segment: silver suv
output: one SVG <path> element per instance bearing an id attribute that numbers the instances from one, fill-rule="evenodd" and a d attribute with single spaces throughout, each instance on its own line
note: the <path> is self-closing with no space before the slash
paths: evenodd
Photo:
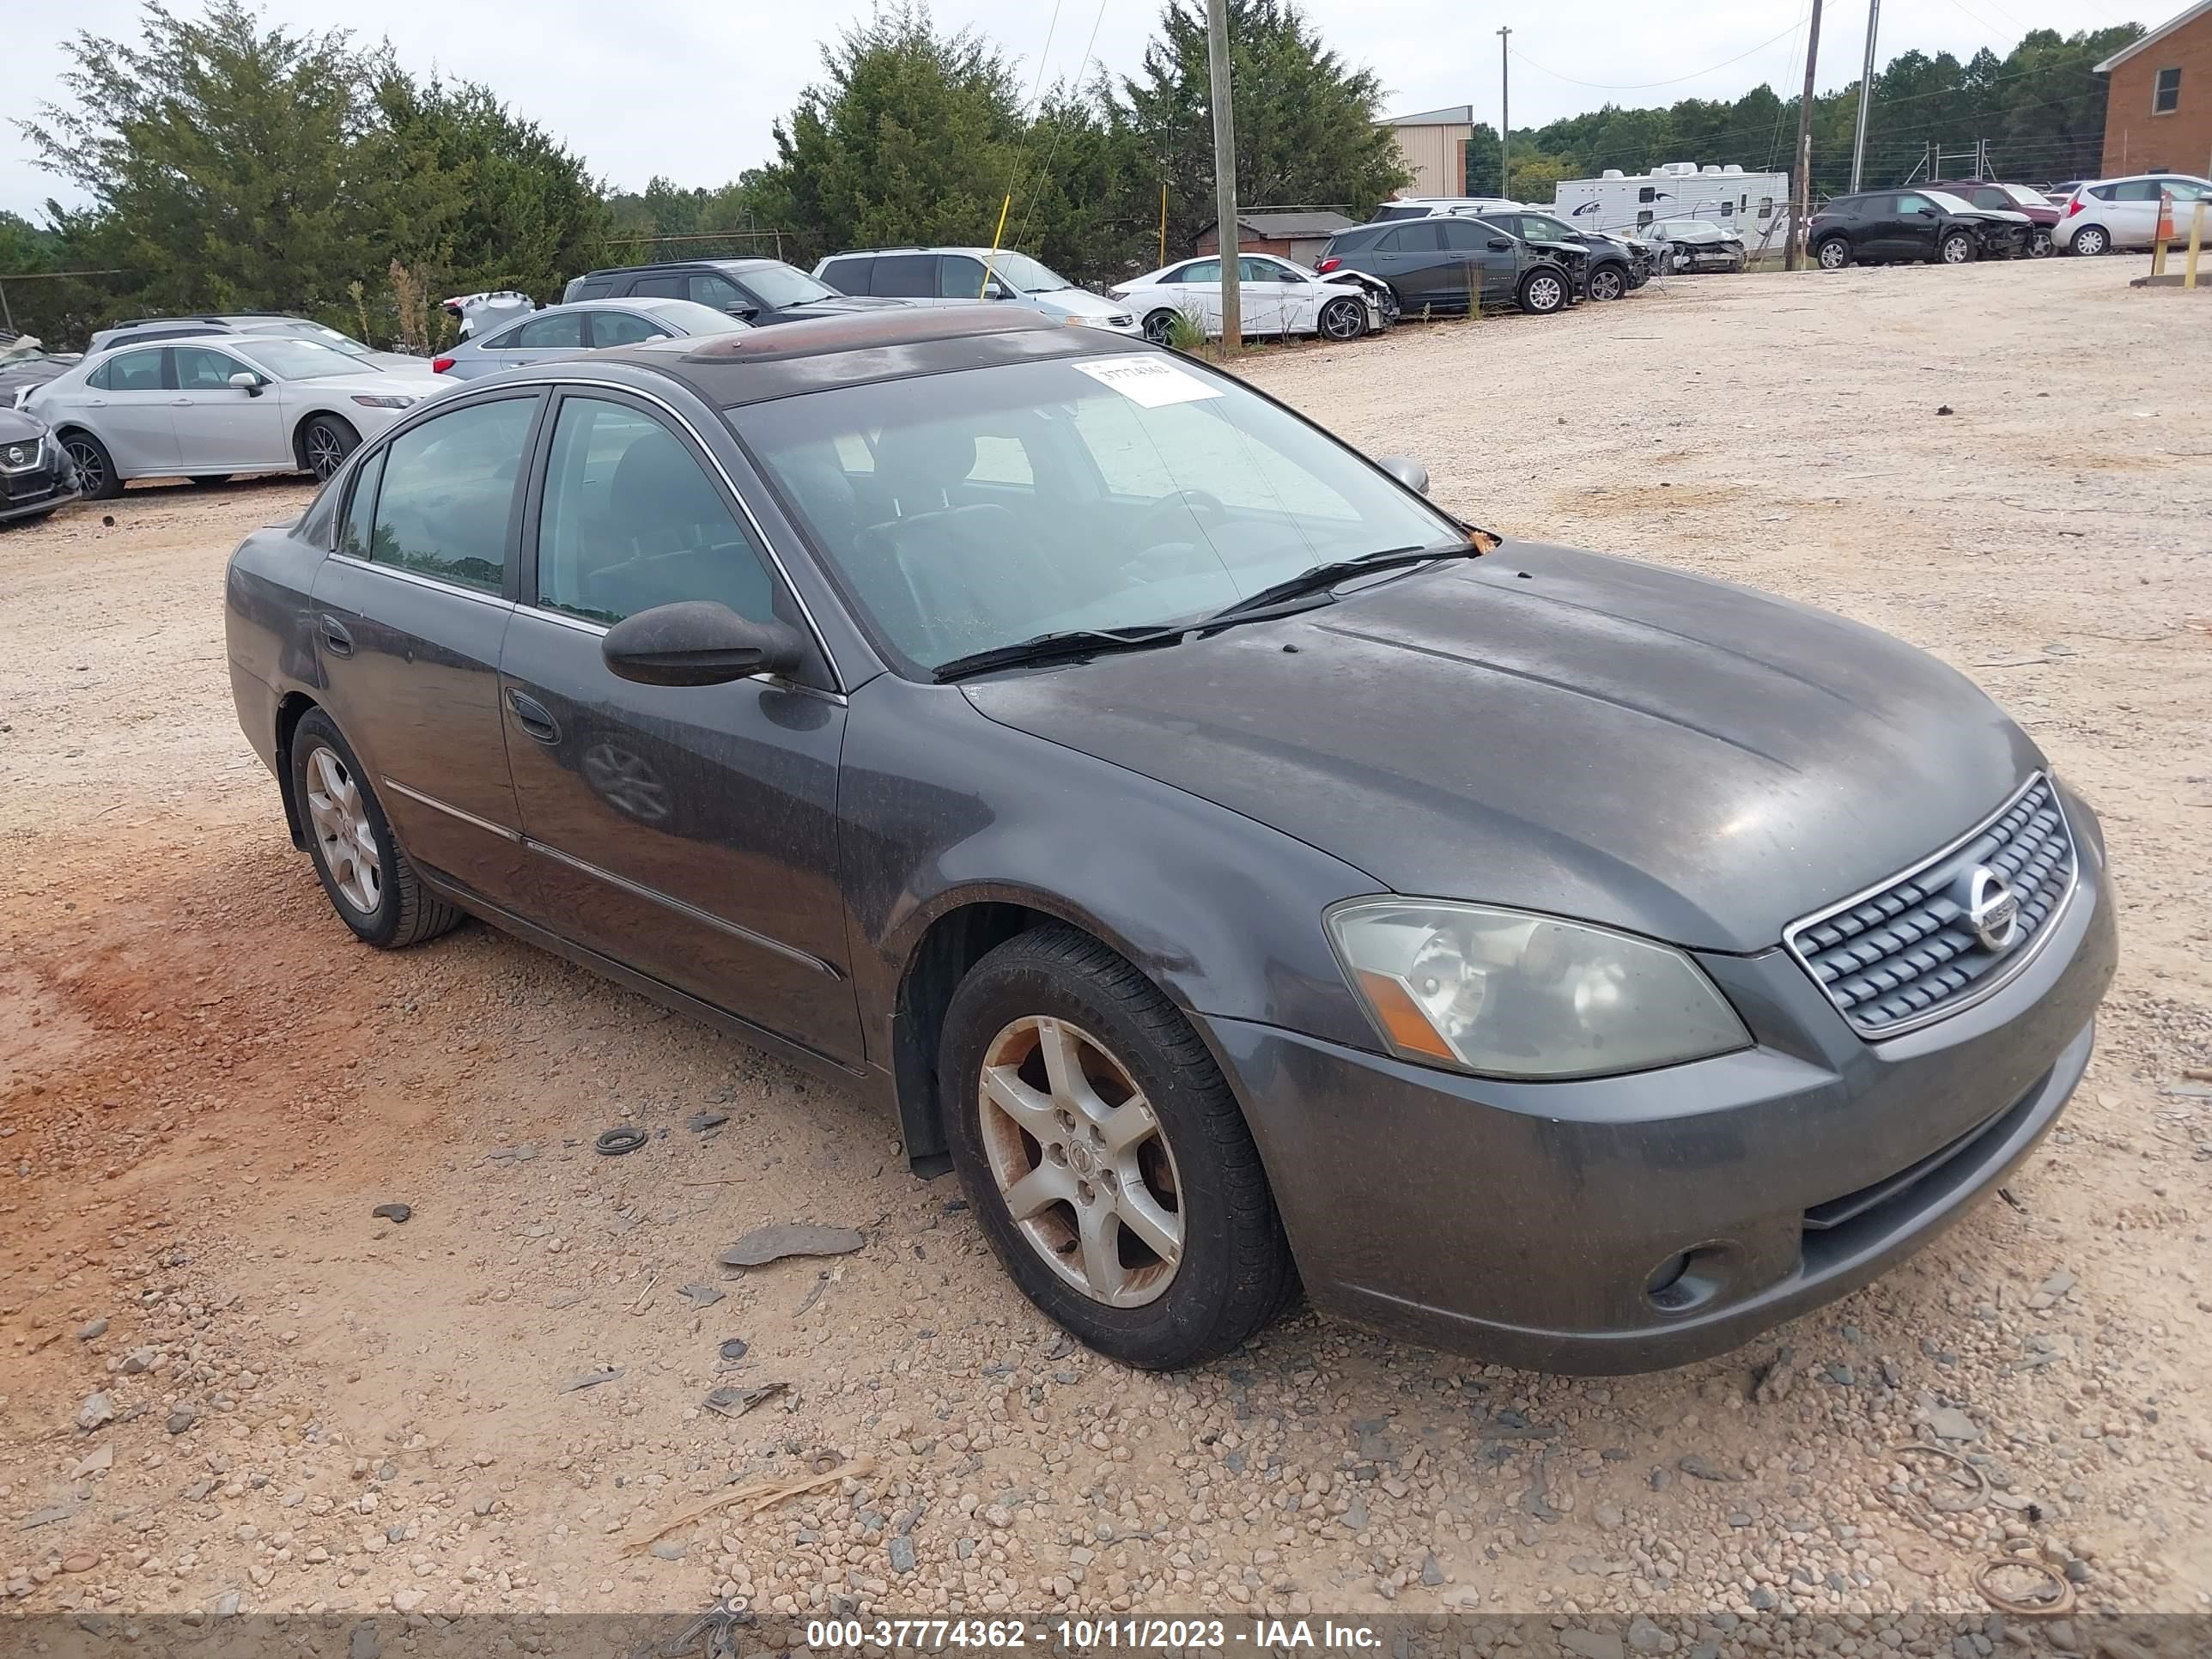
<path id="1" fill-rule="evenodd" d="M 908 248 L 843 252 L 823 258 L 813 271 L 817 279 L 845 295 L 895 298 L 921 306 L 944 307 L 984 301 L 1017 304 L 1061 322 L 1128 334 L 1139 332 L 1133 314 L 1115 303 L 1074 285 L 1030 256 L 1012 250 L 981 247 Z"/>

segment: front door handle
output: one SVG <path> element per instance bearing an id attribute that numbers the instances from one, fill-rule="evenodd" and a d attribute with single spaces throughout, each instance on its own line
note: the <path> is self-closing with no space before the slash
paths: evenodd
<path id="1" fill-rule="evenodd" d="M 331 654 L 340 657 L 350 657 L 354 651 L 354 643 L 349 632 L 335 617 L 324 613 L 318 620 L 324 644 Z"/>
<path id="2" fill-rule="evenodd" d="M 522 728 L 535 740 L 549 744 L 559 742 L 560 732 L 557 723 L 548 711 L 534 699 L 511 687 L 507 692 L 507 699 Z"/>

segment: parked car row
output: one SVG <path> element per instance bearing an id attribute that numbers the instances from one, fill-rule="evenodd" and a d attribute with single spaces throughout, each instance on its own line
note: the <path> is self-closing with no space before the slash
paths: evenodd
<path id="1" fill-rule="evenodd" d="M 2199 200 L 2212 201 L 2212 180 L 2185 175 L 2149 173 L 2069 184 L 2046 194 L 2021 184 L 1986 180 L 1957 180 L 1838 197 L 1825 204 L 1808 222 L 1806 244 L 1814 262 L 1826 270 L 1855 264 L 1919 261 L 1956 264 L 1988 258 L 2047 257 L 2054 253 L 2098 255 L 2116 248 L 2147 249 L 2156 239 L 2162 198 L 2172 202 L 2175 234 L 2185 236 L 2190 211 Z"/>

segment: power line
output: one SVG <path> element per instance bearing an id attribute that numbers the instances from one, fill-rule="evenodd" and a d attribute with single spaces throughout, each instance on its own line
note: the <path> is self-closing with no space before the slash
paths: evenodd
<path id="1" fill-rule="evenodd" d="M 1516 48 L 1511 55 L 1553 78 L 1592 89 L 1613 91 L 1638 91 L 1678 84 L 1703 77 L 1748 58 L 1795 33 L 1806 21 L 1802 15 L 1796 22 L 1774 36 L 1711 67 L 1690 74 L 1654 82 L 1622 85 L 1591 82 L 1563 75 L 1535 62 Z"/>
<path id="2" fill-rule="evenodd" d="M 1024 206 L 1024 216 L 1018 232 L 1017 246 L 1024 240 L 1042 193 L 1050 181 L 1050 167 L 1068 123 L 1063 121 L 1056 126 L 1042 167 L 1030 188 Z M 1100 0 L 1091 32 L 1076 71 L 1077 84 L 1080 87 L 1083 72 L 1092 58 L 1107 0 Z M 1031 121 L 1036 118 L 1037 106 L 1033 94 Z M 1043 67 L 1041 60 L 1040 76 Z"/>

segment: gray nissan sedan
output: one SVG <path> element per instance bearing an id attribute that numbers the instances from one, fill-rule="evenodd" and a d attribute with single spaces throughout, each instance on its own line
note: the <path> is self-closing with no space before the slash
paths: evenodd
<path id="1" fill-rule="evenodd" d="M 2117 947 L 2100 829 L 2023 732 L 1964 677 L 1881 633 L 1774 597 L 1604 555 L 1496 538 L 1426 502 L 1417 465 L 1370 461 L 1241 380 L 1141 342 L 984 308 L 876 313 L 632 348 L 486 378 L 417 408 L 351 456 L 297 524 L 249 536 L 227 574 L 228 659 L 239 713 L 341 921 L 372 946 L 417 944 L 472 914 L 880 1100 L 921 1175 L 957 1170 L 981 1226 L 1023 1293 L 1091 1346 L 1135 1366 L 1184 1368 L 1235 1348 L 1297 1296 L 1359 1324 L 1510 1363 L 1568 1371 L 1633 1371 L 1704 1357 L 1865 1282 L 1976 1205 L 2031 1152 L 2083 1075 Z"/>

